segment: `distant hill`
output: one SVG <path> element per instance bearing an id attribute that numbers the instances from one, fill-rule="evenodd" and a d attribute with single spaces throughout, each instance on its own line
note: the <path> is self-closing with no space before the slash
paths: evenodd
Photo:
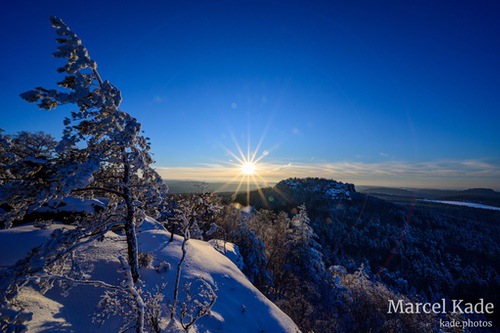
<path id="1" fill-rule="evenodd" d="M 216 192 L 229 192 L 233 193 L 237 191 L 239 182 L 206 182 L 194 180 L 165 180 L 165 182 L 169 187 L 169 193 L 174 194 L 189 193 L 193 193 L 200 192 L 200 189 L 205 190 Z M 247 189 L 246 183 L 243 183 L 238 191 L 239 192 L 245 192 Z M 252 182 L 250 185 L 250 190 L 256 190 L 257 186 Z M 266 186 L 271 186 L 274 184 L 272 183 Z"/>
<path id="2" fill-rule="evenodd" d="M 478 203 L 493 206 L 500 207 L 500 193 L 490 189 L 478 188 L 473 189 L 469 189 L 464 191 L 457 191 L 456 193 L 444 195 L 435 199 L 437 200 L 445 200 L 460 201 Z"/>
<path id="3" fill-rule="evenodd" d="M 282 180 L 273 187 L 269 187 L 263 188 L 259 191 L 255 190 L 250 192 L 248 196 L 244 193 L 239 193 L 233 200 L 246 206 L 248 199 L 250 205 L 259 208 L 266 208 L 278 211 L 282 210 L 287 211 L 304 203 L 308 208 L 315 209 L 321 209 L 332 204 L 332 202 L 340 203 L 351 200 L 351 195 L 356 192 L 353 184 L 343 183 L 328 179 L 314 178 L 291 178 L 286 180 Z"/>
<path id="4" fill-rule="evenodd" d="M 393 202 L 402 202 L 413 201 L 417 199 L 439 200 L 446 201 L 459 201 L 468 202 L 500 207 L 500 193 L 491 189 L 481 188 L 476 188 L 465 190 L 424 189 L 410 188 L 398 188 L 378 186 L 355 186 L 356 190 L 361 193 L 367 194 L 375 197 Z M 221 193 L 243 193 L 247 191 L 246 183 L 242 184 L 238 190 L 239 182 L 207 182 L 192 180 L 164 180 L 169 187 L 169 194 L 194 193 L 202 191 L 211 191 Z M 260 197 L 257 191 L 258 187 L 252 182 L 250 185 L 251 197 Z M 272 189 L 265 189 L 278 184 L 270 183 L 259 187 L 266 193 Z M 280 195 L 271 195 L 272 199 Z M 240 201 L 244 201 L 242 197 Z"/>
<path id="5" fill-rule="evenodd" d="M 491 189 L 481 188 L 477 188 L 465 190 L 452 190 L 430 189 L 397 188 L 385 187 L 362 186 L 355 186 L 359 192 L 390 201 L 397 202 L 419 199 L 423 199 L 449 201 L 458 201 L 476 203 L 493 206 L 500 207 L 500 192 L 497 192 Z"/>
<path id="6" fill-rule="evenodd" d="M 363 186 L 356 186 L 357 191 L 363 193 L 372 195 L 378 197 L 393 196 L 397 197 L 412 198 L 416 198 L 416 193 L 410 190 L 402 188 L 381 187 Z"/>

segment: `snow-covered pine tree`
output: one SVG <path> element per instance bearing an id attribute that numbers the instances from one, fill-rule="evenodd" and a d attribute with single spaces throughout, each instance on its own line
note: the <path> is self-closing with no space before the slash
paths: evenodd
<path id="1" fill-rule="evenodd" d="M 251 216 L 244 216 L 240 215 L 241 225 L 235 230 L 231 231 L 231 240 L 239 247 L 244 263 L 243 272 L 256 287 L 264 290 L 272 284 L 272 280 L 266 269 L 268 262 L 266 254 L 266 248 L 264 243 L 250 227 L 249 219 L 251 219 Z"/>
<path id="2" fill-rule="evenodd" d="M 302 279 L 309 281 L 317 281 L 322 278 L 325 272 L 321 245 L 316 240 L 314 231 L 310 225 L 310 220 L 308 216 L 306 206 L 303 204 L 298 207 L 299 209 L 298 213 L 291 219 L 291 229 L 289 235 L 290 249 L 289 256 L 289 265 L 293 272 Z"/>
<path id="3" fill-rule="evenodd" d="M 322 295 L 320 291 L 321 286 L 325 284 L 325 269 L 323 259 L 321 246 L 315 239 L 316 236 L 311 226 L 305 205 L 303 204 L 298 207 L 298 213 L 291 218 L 285 244 L 282 245 L 286 249 L 283 255 L 282 262 L 275 277 L 276 284 L 274 288 L 277 294 L 276 304 L 288 314 L 292 317 L 295 322 L 305 331 L 312 331 L 318 318 L 313 315 L 314 311 L 322 308 Z"/>
<path id="4" fill-rule="evenodd" d="M 49 110 L 65 104 L 76 104 L 80 111 L 71 113 L 71 117 L 65 119 L 63 137 L 56 148 L 60 156 L 58 178 L 52 183 L 51 192 L 63 197 L 68 195 L 91 196 L 99 195 L 110 198 L 109 213 L 109 220 L 123 219 L 127 242 L 128 254 L 128 262 L 134 282 L 139 281 L 138 253 L 135 224 L 143 219 L 146 201 L 151 205 L 151 198 L 160 200 L 160 191 L 167 191 L 160 177 L 151 166 L 153 160 L 149 153 L 150 147 L 149 139 L 141 134 L 141 124 L 129 114 L 118 109 L 122 99 L 120 90 L 108 81 L 102 79 L 97 70 L 97 63 L 91 59 L 87 50 L 80 40 L 61 19 L 52 16 L 50 20 L 58 35 L 58 50 L 52 54 L 56 57 L 67 59 L 66 65 L 57 70 L 61 73 L 65 73 L 65 78 L 57 85 L 68 90 L 63 91 L 39 87 L 20 95 L 29 102 L 38 102 L 39 108 Z"/>
<path id="5" fill-rule="evenodd" d="M 286 212 L 280 212 L 280 213 L 272 217 L 272 221 L 266 221 L 267 228 L 263 234 L 267 252 L 268 262 L 266 269 L 272 278 L 272 287 L 270 291 L 272 294 L 281 292 L 279 291 L 283 286 L 285 280 L 289 277 L 289 273 L 283 270 L 282 267 L 285 263 L 284 259 L 289 251 L 288 245 L 289 245 L 288 239 L 290 220 Z M 258 221 L 263 225 L 263 221 Z"/>

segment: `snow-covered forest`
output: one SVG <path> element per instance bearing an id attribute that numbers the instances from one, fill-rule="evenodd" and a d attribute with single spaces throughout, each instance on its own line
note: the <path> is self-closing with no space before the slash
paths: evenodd
<path id="1" fill-rule="evenodd" d="M 57 34 L 58 49 L 52 54 L 66 62 L 57 71 L 63 76 L 56 89 L 37 87 L 20 95 L 23 99 L 47 111 L 69 104 L 75 108 L 62 122 L 62 138 L 58 139 L 42 132 L 0 133 L 0 326 L 2 332 L 426 332 L 456 332 L 439 324 L 443 320 L 473 321 L 491 326 L 471 327 L 469 331 L 495 331 L 496 314 L 426 313 L 388 313 L 388 300 L 410 302 L 435 302 L 444 299 L 463 299 L 474 303 L 481 299 L 497 304 L 499 283 L 499 212 L 460 207 L 446 208 L 397 205 L 356 192 L 354 185 L 323 179 L 290 179 L 249 195 L 252 210 L 242 206 L 246 198 L 221 196 L 200 189 L 199 193 L 173 195 L 154 168 L 150 142 L 136 118 L 120 109 L 121 91 L 99 74 L 97 65 L 80 39 L 61 19 L 52 17 L 51 22 Z"/>

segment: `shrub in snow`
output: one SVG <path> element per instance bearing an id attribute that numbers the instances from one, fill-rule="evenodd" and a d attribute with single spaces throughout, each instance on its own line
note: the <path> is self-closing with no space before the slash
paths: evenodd
<path id="1" fill-rule="evenodd" d="M 146 319 L 147 324 L 151 328 L 153 332 L 162 332 L 162 327 L 165 320 L 165 313 L 169 310 L 164 300 L 164 291 L 166 287 L 166 283 L 162 283 L 161 286 L 157 285 L 153 292 L 146 292 L 144 296 L 145 303 Z"/>
<path id="2" fill-rule="evenodd" d="M 170 263 L 166 262 L 167 261 L 162 261 L 155 269 L 157 272 L 161 274 L 165 273 L 171 269 L 171 267 Z"/>
<path id="3" fill-rule="evenodd" d="M 224 255 L 227 251 L 227 234 L 224 228 L 223 228 L 215 223 L 211 223 L 210 228 L 206 233 L 206 235 L 210 237 L 215 234 L 219 233 L 223 235 L 223 250 L 222 248 Z M 220 251 L 219 246 L 220 248 L 219 242 L 214 242 L 212 245 L 218 250 Z"/>
<path id="4" fill-rule="evenodd" d="M 179 228 L 178 233 L 183 234 L 186 230 L 186 226 L 184 220 L 190 224 L 189 231 L 189 238 L 204 239 L 212 234 L 214 231 L 212 226 L 218 218 L 222 209 L 221 200 L 218 196 L 210 192 L 204 192 L 202 193 L 178 195 L 170 204 L 170 206 L 173 210 L 170 220 L 170 228 L 173 235 L 174 227 Z"/>
<path id="5" fill-rule="evenodd" d="M 152 264 L 154 259 L 154 255 L 151 253 L 146 253 L 139 251 L 138 255 L 138 259 L 139 267 L 150 268 L 152 267 Z"/>

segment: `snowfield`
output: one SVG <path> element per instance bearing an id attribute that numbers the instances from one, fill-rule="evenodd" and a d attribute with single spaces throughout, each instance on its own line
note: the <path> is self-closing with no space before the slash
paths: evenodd
<path id="1" fill-rule="evenodd" d="M 200 319 L 190 332 L 300 332 L 291 319 L 254 287 L 233 262 L 207 242 L 196 240 L 189 240 L 187 246 L 187 256 L 182 268 L 181 286 L 193 281 L 192 291 L 196 285 L 197 278 L 202 278 L 211 285 L 217 287 L 217 299 L 210 314 Z M 80 285 L 70 290 L 67 298 L 63 296 L 59 287 L 55 287 L 43 295 L 30 287 L 26 288 L 20 293 L 19 300 L 24 310 L 33 314 L 27 323 L 29 332 L 117 332 L 122 324 L 120 316 L 111 317 L 102 326 L 92 323 L 93 314 L 104 290 L 95 286 Z M 147 218 L 138 229 L 138 238 L 140 251 L 153 254 L 153 259 L 149 267 L 141 267 L 141 277 L 144 282 L 144 291 L 154 291 L 157 286 L 166 282 L 164 303 L 172 299 L 177 264 L 181 256 L 182 237 L 176 235 L 173 242 L 169 242 L 170 234 L 158 223 L 152 219 Z M 126 255 L 126 245 L 123 235 L 109 231 L 102 242 L 94 242 L 83 246 L 78 253 L 79 262 L 89 270 L 88 278 L 93 280 L 98 279 L 110 284 L 119 284 L 123 279 L 123 273 L 119 273 L 120 263 L 117 257 Z M 37 246 L 50 237 L 52 230 L 69 227 L 55 223 L 46 229 L 39 229 L 30 225 L 17 227 L 0 231 L 0 266 L 11 265 L 26 255 L 32 247 Z M 228 242 L 227 253 L 235 262 L 239 263 L 237 248 Z M 185 297 L 184 288 L 180 288 L 180 298 Z M 174 325 L 167 332 L 176 332 Z M 163 316 L 167 319 L 171 313 L 165 312 Z M 164 267 L 162 272 L 158 267 Z"/>

